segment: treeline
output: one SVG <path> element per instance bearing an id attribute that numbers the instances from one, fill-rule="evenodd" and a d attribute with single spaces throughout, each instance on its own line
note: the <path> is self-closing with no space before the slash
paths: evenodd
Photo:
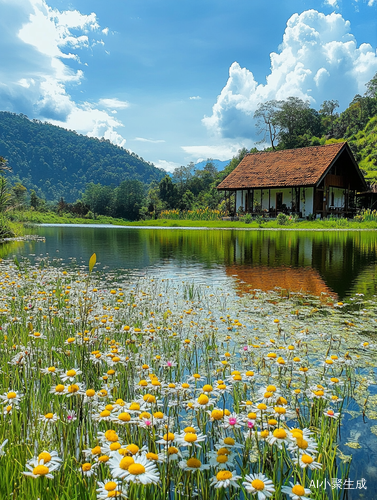
<path id="1" fill-rule="evenodd" d="M 148 184 L 154 180 L 158 182 L 164 177 L 165 172 L 159 169 L 139 156 L 113 144 L 108 140 L 87 137 L 54 125 L 43 123 L 38 120 L 29 120 L 27 116 L 4 112 L 0 112 L 0 155 L 6 158 L 13 171 L 8 177 L 10 182 L 14 185 L 18 183 L 26 187 L 29 191 L 34 190 L 41 199 L 57 202 L 62 196 L 69 202 L 73 202 L 81 197 L 88 183 L 92 182 L 107 185 L 119 186 L 121 182 L 128 179 L 137 180 Z"/>
<path id="2" fill-rule="evenodd" d="M 97 183 L 89 183 L 81 197 L 74 202 L 69 202 L 63 197 L 56 203 L 47 201 L 38 195 L 35 190 L 28 191 L 26 187 L 19 183 L 12 186 L 8 182 L 8 209 L 19 211 L 30 209 L 41 212 L 53 211 L 59 214 L 71 215 L 73 217 L 81 217 L 94 218 L 98 215 L 104 215 L 119 218 L 123 218 L 131 221 L 140 219 L 159 218 L 164 211 L 175 210 L 184 211 L 208 209 L 224 209 L 223 194 L 218 192 L 216 187 L 238 164 L 249 151 L 243 148 L 230 162 L 228 166 L 222 171 L 218 172 L 212 160 L 208 159 L 203 169 L 197 169 L 193 163 L 176 169 L 171 177 L 167 174 L 160 182 L 152 181 L 149 185 L 137 180 L 129 179 L 121 182 L 119 186 L 108 186 Z"/>
<path id="3" fill-rule="evenodd" d="M 377 73 L 366 85 L 366 92 L 362 95 L 357 94 L 353 99 L 347 109 L 340 113 L 336 112 L 339 106 L 338 100 L 325 100 L 318 110 L 310 107 L 310 102 L 292 96 L 285 100 L 272 100 L 260 104 L 254 115 L 257 130 L 261 136 L 260 144 L 269 144 L 268 150 L 275 150 L 296 148 L 327 144 L 334 142 L 347 140 L 359 165 L 368 181 L 372 184 L 377 181 Z"/>

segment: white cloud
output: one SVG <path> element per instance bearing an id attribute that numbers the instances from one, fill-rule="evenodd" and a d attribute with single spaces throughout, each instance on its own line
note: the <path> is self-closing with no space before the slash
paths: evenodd
<path id="1" fill-rule="evenodd" d="M 358 46 L 355 38 L 350 31 L 350 23 L 339 14 L 333 13 L 327 16 L 312 9 L 299 14 L 295 14 L 288 20 L 282 43 L 279 48 L 279 53 L 270 53 L 271 71 L 267 78 L 266 84 L 260 84 L 256 81 L 252 72 L 235 62 L 230 67 L 228 80 L 212 109 L 212 116 L 204 117 L 203 122 L 209 130 L 223 137 L 232 138 L 253 137 L 257 140 L 253 119 L 253 115 L 259 103 L 272 99 L 284 99 L 292 95 L 309 101 L 317 109 L 325 99 L 338 99 L 343 110 L 357 93 L 363 94 L 366 90 L 365 85 L 377 71 L 377 59 L 376 52 L 368 43 Z"/>
<path id="2" fill-rule="evenodd" d="M 325 5 L 329 5 L 331 7 L 335 8 L 339 8 L 338 3 L 337 5 L 337 0 L 325 0 Z"/>
<path id="3" fill-rule="evenodd" d="M 103 29 L 102 32 L 103 33 L 106 35 L 108 35 L 109 31 L 109 28 L 107 27 Z"/>
<path id="4" fill-rule="evenodd" d="M 188 98 L 191 100 L 199 100 L 202 98 L 199 96 L 192 96 Z"/>
<path id="5" fill-rule="evenodd" d="M 69 88 L 83 84 L 84 71 L 72 68 L 81 64 L 79 52 L 89 48 L 93 50 L 94 45 L 105 43 L 100 39 L 101 33 L 95 13 L 83 14 L 76 10 L 60 11 L 49 6 L 45 0 L 1 0 L 0 35 L 0 52 L 2 56 L 2 64 L 0 68 L 0 109 L 27 114 L 31 117 L 49 121 L 54 124 L 73 129 L 90 136 L 103 137 L 119 145 L 125 145 L 125 139 L 115 130 L 123 124 L 105 110 L 97 109 L 95 105 L 86 102 L 76 103 L 69 92 Z M 109 98 L 101 100 L 98 105 L 107 108 L 123 109 L 128 106 L 127 102 Z"/>
<path id="6" fill-rule="evenodd" d="M 244 143 L 240 144 L 229 143 L 219 146 L 214 145 L 214 146 L 203 145 L 199 146 L 182 146 L 182 149 L 193 158 L 194 158 L 196 162 L 198 158 L 213 158 L 221 160 L 227 160 L 235 156 L 240 149 L 246 145 Z"/>
<path id="7" fill-rule="evenodd" d="M 129 103 L 126 101 L 122 101 L 116 98 L 104 98 L 99 100 L 98 104 L 107 108 L 124 109 L 128 107 L 129 107 Z"/>
<path id="8" fill-rule="evenodd" d="M 159 160 L 156 162 L 155 160 L 154 164 L 157 168 L 161 168 L 166 171 L 168 172 L 172 172 L 177 168 L 181 166 L 179 163 L 167 161 L 165 160 Z"/>
<path id="9" fill-rule="evenodd" d="M 163 140 L 155 140 L 139 137 L 137 137 L 133 140 L 141 142 L 153 143 L 155 144 L 160 143 L 164 143 L 167 141 Z"/>

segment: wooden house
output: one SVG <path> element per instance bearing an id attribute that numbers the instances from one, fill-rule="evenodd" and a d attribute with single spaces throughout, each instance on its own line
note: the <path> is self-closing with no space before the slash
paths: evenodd
<path id="1" fill-rule="evenodd" d="M 273 216 L 279 213 L 294 213 L 304 217 L 311 215 L 315 217 L 325 217 L 333 214 L 339 216 L 352 217 L 356 211 L 355 202 L 355 196 L 357 192 L 366 191 L 367 187 L 363 176 L 347 143 L 343 142 L 326 145 L 287 150 L 254 153 L 246 155 L 237 167 L 217 186 L 217 190 L 223 190 L 228 201 L 229 212 L 235 214 L 241 210 L 248 213 L 268 213 Z M 234 195 L 231 203 L 231 195 Z"/>

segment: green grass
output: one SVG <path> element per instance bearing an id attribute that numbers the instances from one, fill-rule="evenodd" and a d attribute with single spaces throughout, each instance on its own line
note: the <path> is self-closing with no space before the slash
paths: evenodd
<path id="1" fill-rule="evenodd" d="M 20 222 L 27 223 L 74 224 L 108 224 L 126 226 L 135 226 L 142 227 L 146 226 L 159 227 L 191 227 L 220 228 L 229 229 L 233 228 L 252 229 L 280 229 L 287 230 L 298 229 L 315 230 L 338 229 L 347 229 L 351 230 L 362 229 L 377 229 L 377 221 L 365 221 L 363 222 L 350 219 L 337 219 L 293 222 L 283 226 L 278 224 L 276 219 L 266 219 L 266 222 L 260 223 L 254 221 L 249 224 L 241 221 L 201 221 L 161 219 L 129 222 L 123 219 L 119 219 L 106 216 L 99 216 L 95 219 L 89 219 L 56 214 L 51 212 L 45 213 L 41 213 L 33 211 L 24 211 L 12 213 L 12 220 Z"/>

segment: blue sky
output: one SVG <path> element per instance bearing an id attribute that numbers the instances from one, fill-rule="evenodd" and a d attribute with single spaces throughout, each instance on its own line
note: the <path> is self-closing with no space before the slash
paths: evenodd
<path id="1" fill-rule="evenodd" d="M 339 99 L 341 109 L 345 108 L 356 93 L 365 93 L 365 84 L 377 71 L 377 0 L 330 0 L 320 1 L 298 0 L 232 0 L 174 0 L 0 0 L 0 109 L 24 114 L 93 136 L 104 137 L 171 171 L 174 167 L 210 157 L 223 160 L 231 158 L 241 146 L 251 148 L 258 139 L 253 121 L 253 114 L 258 103 L 274 98 L 283 99 L 292 95 L 309 100 L 317 110 L 324 99 Z"/>

